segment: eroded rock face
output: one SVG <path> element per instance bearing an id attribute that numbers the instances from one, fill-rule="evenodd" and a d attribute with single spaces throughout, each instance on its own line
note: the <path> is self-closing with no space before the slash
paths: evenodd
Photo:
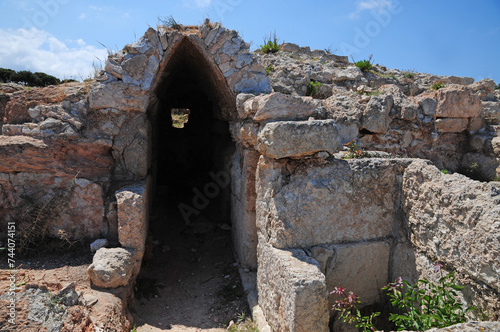
<path id="1" fill-rule="evenodd" d="M 436 113 L 436 116 L 440 117 L 455 118 L 470 118 L 479 116 L 481 112 L 481 103 L 480 99 L 477 95 L 473 94 L 471 90 L 463 86 L 453 86 L 443 88 L 438 90 L 436 97 L 438 102 Z"/>
<path id="2" fill-rule="evenodd" d="M 408 220 L 412 243 L 419 249 L 430 257 L 442 260 L 451 265 L 459 272 L 470 276 L 500 291 L 500 264 L 497 258 L 500 254 L 500 247 L 498 239 L 500 220 L 500 187 L 494 183 L 483 183 L 471 180 L 459 174 L 447 175 L 442 173 L 435 167 L 424 161 L 416 161 L 409 166 L 404 176 L 403 191 L 405 201 L 404 207 Z"/>
<path id="3" fill-rule="evenodd" d="M 102 288 L 116 288 L 122 286 L 126 286 L 132 276 L 132 272 L 137 268 L 134 257 L 135 253 L 132 249 L 118 248 L 101 248 L 95 253 L 92 263 L 87 270 L 92 283 L 94 286 Z"/>
<path id="4" fill-rule="evenodd" d="M 257 177 L 257 227 L 271 245 L 277 248 L 289 248 L 306 247 L 326 243 L 352 242 L 362 240 L 381 238 L 389 235 L 392 231 L 394 221 L 397 220 L 394 192 L 396 188 L 396 176 L 403 172 L 403 165 L 408 164 L 409 160 L 368 159 L 354 160 L 333 160 L 322 164 L 294 162 L 290 160 L 278 161 L 262 156 L 259 161 Z"/>

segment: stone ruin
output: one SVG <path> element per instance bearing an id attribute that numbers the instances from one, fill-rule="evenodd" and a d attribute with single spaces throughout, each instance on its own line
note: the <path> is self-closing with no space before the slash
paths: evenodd
<path id="1" fill-rule="evenodd" d="M 108 58 L 104 69 L 94 81 L 21 91 L 3 84 L 0 96 L 0 224 L 28 219 L 25 208 L 35 203 L 45 209 L 49 232 L 56 237 L 62 230 L 70 239 L 105 239 L 117 248 L 99 248 L 89 271 L 93 285 L 104 288 L 131 287 L 139 271 L 145 251 L 153 198 L 162 190 L 189 190 L 199 186 L 199 198 L 211 195 L 220 201 L 220 214 L 231 218 L 234 251 L 241 267 L 256 272 L 258 301 L 254 309 L 262 312 L 271 331 L 327 331 L 331 314 L 328 294 L 337 284 L 357 292 L 367 305 L 379 301 L 379 288 L 398 277 L 414 282 L 420 278 L 437 278 L 431 273 L 434 260 L 444 261 L 465 288 L 462 302 L 482 308 L 492 320 L 499 320 L 500 306 L 500 182 L 491 181 L 500 176 L 500 94 L 493 81 L 390 70 L 377 64 L 372 72 L 362 72 L 344 57 L 287 43 L 282 45 L 279 53 L 266 55 L 249 51 L 249 47 L 236 32 L 206 21 L 200 27 L 150 28 L 141 39 Z M 190 109 L 189 120 L 182 132 L 172 129 L 172 109 Z M 364 151 L 372 151 L 368 157 L 346 159 L 345 143 L 357 140 Z M 125 263 L 117 277 L 102 273 L 109 258 L 119 256 Z M 204 203 L 195 197 L 183 210 L 187 222 L 195 216 Z M 209 182 L 194 182 L 197 174 L 208 175 L 218 187 L 202 186 Z M 436 91 L 429 88 L 436 80 L 445 83 L 445 87 Z M 307 88 L 312 81 L 321 83 L 316 93 Z"/>

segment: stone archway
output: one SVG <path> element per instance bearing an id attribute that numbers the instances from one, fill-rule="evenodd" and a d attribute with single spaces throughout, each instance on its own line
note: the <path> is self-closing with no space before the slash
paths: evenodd
<path id="1" fill-rule="evenodd" d="M 211 174 L 230 173 L 227 160 L 232 159 L 232 145 L 229 127 L 240 119 L 236 107 L 236 95 L 240 93 L 258 94 L 271 92 L 270 83 L 263 67 L 249 51 L 249 47 L 234 30 L 228 30 L 207 20 L 201 27 L 169 29 L 161 26 L 157 30 L 150 28 L 140 39 L 109 58 L 106 63 L 105 72 L 90 90 L 90 110 L 109 110 L 111 127 L 118 128 L 111 145 L 114 163 L 109 194 L 111 201 L 116 191 L 117 204 L 115 217 L 111 206 L 107 215 L 111 236 L 115 233 L 120 246 L 134 250 L 138 267 L 144 255 L 151 206 L 157 184 L 171 186 L 166 190 L 187 191 L 204 189 Z M 171 128 L 171 110 L 177 108 L 191 109 L 190 119 L 184 131 L 178 132 Z M 221 201 L 219 205 L 222 214 L 229 215 L 229 187 L 213 199 Z M 137 208 L 132 210 L 126 207 L 125 200 L 131 200 Z M 174 162 L 163 156 L 181 159 Z M 192 182 L 199 175 L 204 179 Z M 134 279 L 138 272 L 137 268 L 133 275 Z"/>

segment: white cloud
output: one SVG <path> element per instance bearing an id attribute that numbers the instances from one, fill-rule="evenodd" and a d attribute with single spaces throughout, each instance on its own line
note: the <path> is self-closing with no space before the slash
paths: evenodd
<path id="1" fill-rule="evenodd" d="M 78 19 L 83 20 L 87 18 L 86 14 L 85 13 L 81 13 L 78 18 Z"/>
<path id="2" fill-rule="evenodd" d="M 74 41 L 63 42 L 45 31 L 33 28 L 29 30 L 22 29 L 14 30 L 9 29 L 7 30 L 0 29 L 0 67 L 18 70 L 27 70 L 44 72 L 62 79 L 67 78 L 84 79 L 89 77 L 93 72 L 92 64 L 97 58 L 103 61 L 107 58 L 107 51 L 103 48 L 98 48 L 87 44 L 81 39 Z"/>
<path id="3" fill-rule="evenodd" d="M 354 19 L 358 17 L 360 13 L 366 10 L 371 10 L 378 11 L 386 9 L 391 8 L 395 5 L 394 4 L 392 0 L 358 0 L 356 6 L 356 10 L 353 12 L 349 14 L 349 18 Z"/>

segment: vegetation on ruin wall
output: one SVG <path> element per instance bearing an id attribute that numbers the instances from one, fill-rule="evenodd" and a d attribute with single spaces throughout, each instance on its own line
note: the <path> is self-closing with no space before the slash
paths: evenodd
<path id="1" fill-rule="evenodd" d="M 466 313 L 476 309 L 472 308 L 465 309 L 462 303 L 457 300 L 458 292 L 465 288 L 456 284 L 453 271 L 445 275 L 442 274 L 437 284 L 432 282 L 427 279 L 419 280 L 413 285 L 399 278 L 394 282 L 382 288 L 390 300 L 392 312 L 389 316 L 389 321 L 393 323 L 398 330 L 408 330 L 423 331 L 433 328 L 442 328 L 461 323 L 466 322 Z M 333 310 L 340 312 L 339 317 L 342 321 L 356 326 L 365 332 L 378 330 L 374 325 L 374 319 L 379 316 L 381 312 L 373 312 L 369 315 L 362 315 L 358 307 L 361 303 L 360 297 L 352 292 L 338 286 L 331 293 L 342 297 L 333 304 Z M 444 266 L 443 262 L 435 262 L 434 273 L 441 273 Z"/>

